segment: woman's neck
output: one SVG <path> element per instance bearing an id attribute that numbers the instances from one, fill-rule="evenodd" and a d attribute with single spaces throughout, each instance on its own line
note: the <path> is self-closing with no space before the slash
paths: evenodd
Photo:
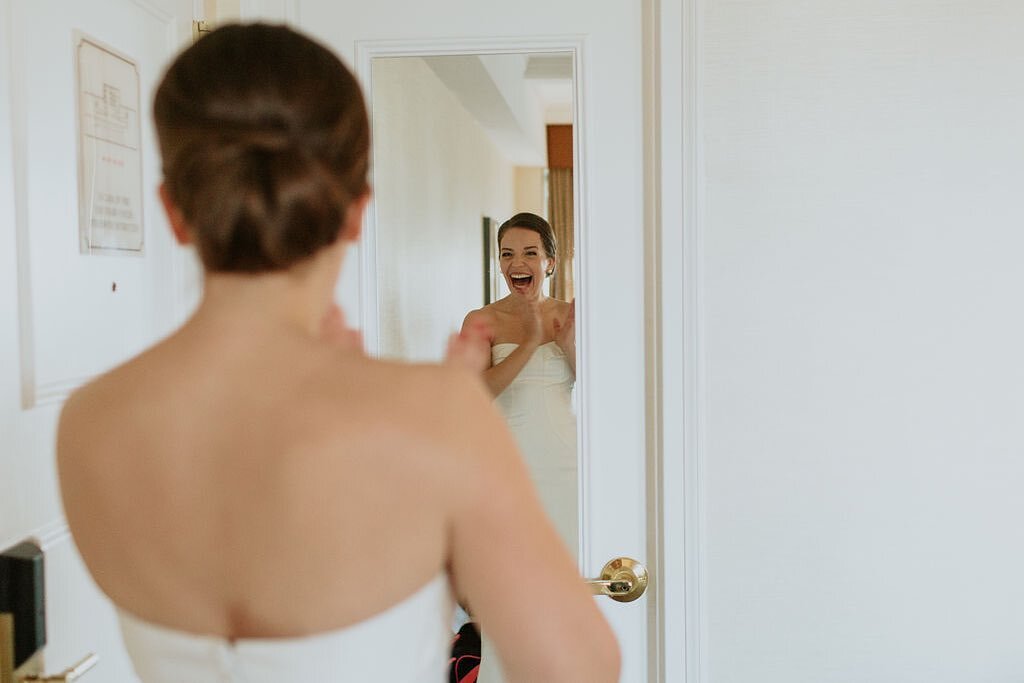
<path id="1" fill-rule="evenodd" d="M 213 324 L 247 333 L 271 327 L 292 329 L 311 336 L 318 336 L 325 316 L 334 304 L 334 292 L 340 266 L 342 250 L 333 246 L 320 252 L 307 261 L 285 270 L 250 274 L 209 272 L 205 275 L 203 298 L 192 320 L 197 324 Z"/>

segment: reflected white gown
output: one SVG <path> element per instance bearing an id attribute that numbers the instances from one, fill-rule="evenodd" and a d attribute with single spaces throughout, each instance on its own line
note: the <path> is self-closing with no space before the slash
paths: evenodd
<path id="1" fill-rule="evenodd" d="M 526 462 L 544 508 L 574 558 L 578 553 L 578 527 L 576 421 L 572 393 L 575 377 L 563 351 L 554 341 L 539 347 L 515 379 L 496 399 L 496 404 L 505 417 Z M 500 683 L 502 678 L 495 651 L 483 633 L 483 646 L 479 683 Z M 508 357 L 518 345 L 513 343 L 500 343 L 492 346 L 492 363 L 496 365 Z"/>

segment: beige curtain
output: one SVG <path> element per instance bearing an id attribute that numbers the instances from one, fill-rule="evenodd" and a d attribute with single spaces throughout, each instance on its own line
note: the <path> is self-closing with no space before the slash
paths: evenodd
<path id="1" fill-rule="evenodd" d="M 551 279 L 550 297 L 570 302 L 574 296 L 574 276 L 573 269 L 574 247 L 574 217 L 573 172 L 571 168 L 551 168 L 549 172 L 549 220 L 555 235 L 558 251 L 555 272 Z"/>

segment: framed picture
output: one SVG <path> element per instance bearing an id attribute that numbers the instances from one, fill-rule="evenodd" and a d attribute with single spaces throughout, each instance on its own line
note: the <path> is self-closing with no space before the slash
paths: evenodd
<path id="1" fill-rule="evenodd" d="M 504 291 L 504 280 L 501 274 L 497 246 L 497 229 L 500 223 L 485 215 L 482 219 L 483 271 L 483 301 L 485 306 L 503 297 L 508 292 Z"/>
<path id="2" fill-rule="evenodd" d="M 138 65 L 131 59 L 79 32 L 75 33 L 78 116 L 79 198 L 79 245 L 81 254 L 114 253 L 141 255 L 144 247 L 140 110 L 140 86 Z"/>

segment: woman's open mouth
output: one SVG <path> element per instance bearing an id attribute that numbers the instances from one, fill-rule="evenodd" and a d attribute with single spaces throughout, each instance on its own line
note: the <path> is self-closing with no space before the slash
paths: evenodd
<path id="1" fill-rule="evenodd" d="M 512 289 L 518 291 L 526 291 L 530 286 L 532 284 L 533 278 L 532 274 L 510 274 L 509 279 Z"/>

